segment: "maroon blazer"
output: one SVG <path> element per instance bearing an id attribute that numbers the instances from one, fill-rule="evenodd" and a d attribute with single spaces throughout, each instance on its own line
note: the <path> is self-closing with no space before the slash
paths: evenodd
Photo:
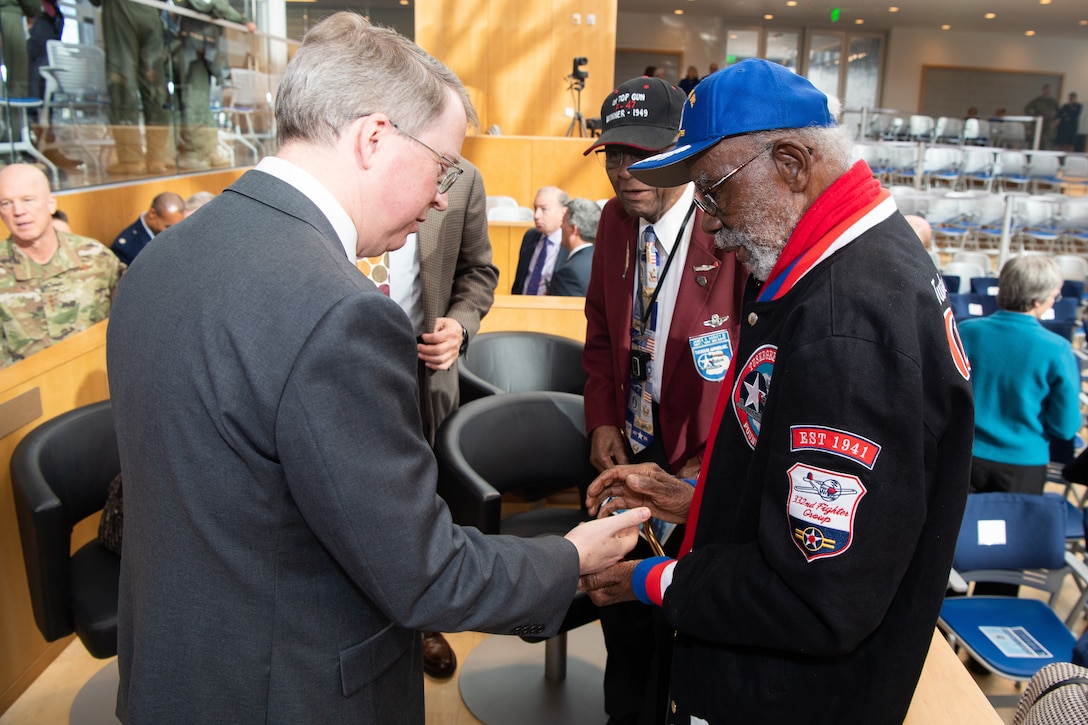
<path id="1" fill-rule="evenodd" d="M 686 260 L 675 259 L 668 274 L 682 275 L 667 342 L 660 395 L 661 437 L 673 472 L 694 455 L 702 455 L 707 440 L 720 382 L 710 382 L 701 376 L 688 340 L 716 330 L 728 330 L 732 351 L 736 351 L 746 270 L 733 253 L 715 248 L 713 237 L 701 231 L 702 210 L 696 211 Z M 589 377 L 584 390 L 587 433 L 604 424 L 624 429 L 629 383 L 629 358 L 634 276 L 637 272 L 638 218 L 628 216 L 615 196 L 604 206 L 596 236 L 591 275 L 586 300 L 587 333 L 582 362 Z M 727 318 L 723 325 L 713 318 Z"/>

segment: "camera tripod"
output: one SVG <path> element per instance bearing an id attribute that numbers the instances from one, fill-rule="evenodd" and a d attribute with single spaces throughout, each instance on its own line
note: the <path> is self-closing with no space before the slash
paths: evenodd
<path id="1" fill-rule="evenodd" d="M 575 111 L 570 124 L 566 132 L 566 137 L 574 137 L 575 128 L 578 128 L 578 137 L 588 137 L 589 134 L 586 122 L 581 112 L 581 94 L 584 87 L 584 80 L 573 78 L 568 89 L 574 92 L 575 98 Z"/>

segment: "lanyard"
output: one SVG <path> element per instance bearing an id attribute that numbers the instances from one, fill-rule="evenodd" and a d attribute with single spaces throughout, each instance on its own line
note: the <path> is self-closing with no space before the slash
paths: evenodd
<path id="1" fill-rule="evenodd" d="M 686 213 L 675 239 L 672 251 L 669 255 L 658 279 L 657 283 L 649 301 L 643 311 L 641 322 L 641 328 L 645 329 L 646 324 L 651 310 L 652 310 L 662 286 L 663 282 L 676 254 L 683 234 L 689 220 L 690 220 L 695 209 L 695 204 L 692 203 Z"/>

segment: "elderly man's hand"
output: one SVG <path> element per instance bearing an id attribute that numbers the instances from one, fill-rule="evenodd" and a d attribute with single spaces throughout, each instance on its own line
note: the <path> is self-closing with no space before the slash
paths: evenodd
<path id="1" fill-rule="evenodd" d="M 643 506 L 649 507 L 657 519 L 673 523 L 684 523 L 687 519 L 694 490 L 688 483 L 671 475 L 653 463 L 640 464 L 614 467 L 601 473 L 589 486 L 587 494 L 587 506 L 590 514 L 596 514 L 599 518 L 610 515 L 614 511 Z"/>
<path id="2" fill-rule="evenodd" d="M 587 591 L 592 601 L 598 606 L 603 606 L 625 601 L 631 601 L 636 599 L 632 586 L 632 574 L 639 561 L 622 561 L 617 564 L 600 572 L 582 576 L 579 581 L 579 589 Z"/>
<path id="3" fill-rule="evenodd" d="M 614 426 L 603 425 L 593 429 L 590 435 L 590 463 L 599 471 L 604 471 L 619 465 L 628 464 L 627 450 L 623 434 L 620 429 Z"/>

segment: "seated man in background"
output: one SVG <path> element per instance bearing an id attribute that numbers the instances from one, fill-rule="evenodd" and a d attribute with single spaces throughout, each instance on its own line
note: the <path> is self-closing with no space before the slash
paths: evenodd
<path id="1" fill-rule="evenodd" d="M 548 286 L 548 295 L 585 297 L 592 267 L 593 245 L 602 208 L 594 202 L 583 198 L 569 199 L 565 204 L 565 212 L 561 226 L 562 244 L 567 256 L 560 265 L 558 263 Z"/>
<path id="2" fill-rule="evenodd" d="M 561 243 L 560 226 L 564 211 L 564 204 L 568 198 L 567 193 L 555 187 L 543 187 L 538 191 L 534 201 L 534 228 L 527 231 L 523 237 L 511 294 L 545 295 L 554 270 L 561 257 Z"/>
<path id="3" fill-rule="evenodd" d="M 124 267 L 104 246 L 95 240 L 56 230 L 53 216 L 57 204 L 44 173 L 32 165 L 12 164 L 0 171 L 0 216 L 11 234 L 0 247 L 0 368 L 14 363 L 106 318 L 109 313 L 114 291 Z"/>
<path id="4" fill-rule="evenodd" d="M 149 209 L 141 215 L 115 239 L 110 248 L 125 265 L 131 264 L 134 259 L 152 238 L 184 218 L 185 202 L 178 194 L 171 192 L 164 192 L 155 196 Z"/>

